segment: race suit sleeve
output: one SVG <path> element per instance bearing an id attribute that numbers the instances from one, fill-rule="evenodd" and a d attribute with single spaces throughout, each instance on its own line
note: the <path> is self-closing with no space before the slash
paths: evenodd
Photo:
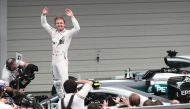
<path id="1" fill-rule="evenodd" d="M 50 34 L 51 34 L 53 29 L 48 23 L 46 17 L 46 15 L 41 14 L 41 24 L 44 29 Z"/>
<path id="2" fill-rule="evenodd" d="M 72 22 L 74 27 L 71 29 L 69 35 L 70 33 L 69 37 L 73 37 L 72 36 L 77 34 L 79 32 L 80 28 L 80 26 L 78 22 L 74 16 L 72 16 L 71 19 Z"/>

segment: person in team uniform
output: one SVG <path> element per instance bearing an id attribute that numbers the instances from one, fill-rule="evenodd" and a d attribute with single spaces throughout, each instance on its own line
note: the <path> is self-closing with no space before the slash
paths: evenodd
<path id="1" fill-rule="evenodd" d="M 62 85 L 66 79 L 67 81 L 68 79 L 68 51 L 69 47 L 72 37 L 78 33 L 80 29 L 79 23 L 78 22 L 74 16 L 73 12 L 69 9 L 68 8 L 66 9 L 65 10 L 66 15 L 70 17 L 74 27 L 73 28 L 69 30 L 65 29 L 65 22 L 64 18 L 59 16 L 55 17 L 54 21 L 55 25 L 55 28 L 51 27 L 48 23 L 46 19 L 46 17 L 48 14 L 48 8 L 46 7 L 44 8 L 43 8 L 41 16 L 41 24 L 44 29 L 50 34 L 52 42 L 52 62 L 51 67 L 52 65 L 52 71 L 54 79 L 54 85 L 56 89 L 58 95 L 61 99 L 63 96 L 64 90 Z"/>

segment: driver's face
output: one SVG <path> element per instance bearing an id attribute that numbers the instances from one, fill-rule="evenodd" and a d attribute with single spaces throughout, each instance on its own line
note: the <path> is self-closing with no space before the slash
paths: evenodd
<path id="1" fill-rule="evenodd" d="M 64 29 L 65 24 L 64 23 L 63 19 L 57 19 L 55 23 L 56 29 L 59 31 L 63 31 Z"/>

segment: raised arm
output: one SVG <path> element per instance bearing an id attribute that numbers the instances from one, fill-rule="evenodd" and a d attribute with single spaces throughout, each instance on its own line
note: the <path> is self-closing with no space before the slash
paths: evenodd
<path id="1" fill-rule="evenodd" d="M 74 16 L 74 15 L 71 9 L 66 8 L 65 11 L 66 15 L 70 17 L 71 17 L 71 21 L 72 21 L 74 28 L 71 29 L 71 33 L 70 33 L 72 37 L 72 35 L 78 33 L 80 29 L 80 26 L 78 22 Z"/>
<path id="2" fill-rule="evenodd" d="M 41 14 L 41 24 L 44 29 L 49 33 L 51 34 L 52 28 L 48 23 L 46 17 L 48 14 L 48 8 L 46 7 L 44 7 Z"/>
<path id="3" fill-rule="evenodd" d="M 86 80 L 79 80 L 75 82 L 78 84 L 87 84 L 92 85 L 94 83 L 92 81 Z"/>
<path id="4" fill-rule="evenodd" d="M 78 84 L 84 84 L 84 85 L 81 90 L 76 93 L 78 97 L 79 96 L 81 99 L 85 99 L 85 98 L 90 90 L 92 89 L 92 86 L 93 82 L 88 80 L 79 80 L 75 82 Z"/>

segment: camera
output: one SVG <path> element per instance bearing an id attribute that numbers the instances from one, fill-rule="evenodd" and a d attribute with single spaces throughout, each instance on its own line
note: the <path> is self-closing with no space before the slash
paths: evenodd
<path id="1" fill-rule="evenodd" d="M 24 70 L 24 71 L 22 75 L 23 76 L 26 78 L 27 76 L 29 80 L 33 80 L 35 77 L 35 76 L 34 72 L 37 71 L 38 71 L 38 66 L 37 66 L 33 64 L 29 64 Z"/>
<path id="2" fill-rule="evenodd" d="M 19 89 L 21 88 L 25 88 L 31 81 L 32 80 L 35 78 L 35 73 L 33 72 L 38 71 L 38 66 L 37 66 L 33 64 L 28 64 L 26 68 L 20 67 L 19 65 L 18 69 L 19 67 L 18 72 L 19 74 L 16 78 L 16 79 L 10 82 L 10 86 L 15 89 L 17 89 L 19 85 Z"/>

